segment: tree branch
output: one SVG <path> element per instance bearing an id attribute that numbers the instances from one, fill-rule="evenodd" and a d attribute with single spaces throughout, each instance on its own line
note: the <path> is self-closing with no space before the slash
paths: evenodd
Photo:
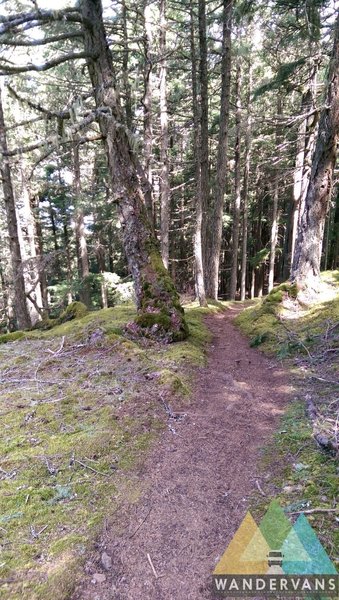
<path id="1" fill-rule="evenodd" d="M 14 28 L 27 23 L 34 22 L 38 25 L 43 22 L 63 21 L 72 22 L 82 22 L 82 18 L 75 8 L 66 8 L 60 11 L 41 10 L 28 13 L 24 13 L 7 16 L 0 16 L 0 23 L 3 23 L 0 27 L 0 35 L 9 31 Z"/>
<path id="2" fill-rule="evenodd" d="M 19 102 L 24 104 L 50 118 L 62 119 L 62 120 L 71 118 L 71 109 L 64 110 L 59 112 L 48 109 L 42 106 L 42 105 L 22 96 L 9 84 L 7 84 L 7 88 L 10 94 Z M 85 93 L 75 99 L 75 101 L 79 99 L 83 101 L 87 100 L 93 96 L 93 91 Z"/>
<path id="3" fill-rule="evenodd" d="M 43 39 L 20 40 L 16 40 L 15 38 L 1 40 L 2 44 L 8 46 L 23 46 L 28 47 L 44 45 L 65 40 L 82 37 L 83 35 L 81 31 L 76 32 L 72 32 L 43 38 Z"/>
<path id="4" fill-rule="evenodd" d="M 31 125 L 33 123 L 38 122 L 44 119 L 44 117 L 43 116 L 39 116 L 32 118 L 18 122 L 13 125 L 5 127 L 7 132 L 13 130 L 27 125 Z"/>
<path id="5" fill-rule="evenodd" d="M 28 63 L 27 65 L 15 66 L 10 66 L 4 65 L 0 63 L 0 69 L 3 69 L 0 72 L 0 76 L 11 74 L 15 74 L 27 72 L 32 71 L 43 72 L 70 60 L 82 59 L 89 58 L 95 58 L 95 56 L 91 55 L 84 51 L 81 52 L 65 54 L 65 55 L 46 62 L 41 65 L 37 65 L 32 63 Z"/>
<path id="6" fill-rule="evenodd" d="M 73 139 L 61 138 L 56 137 L 58 136 L 54 136 L 48 138 L 44 140 L 39 141 L 23 147 L 18 147 L 8 151 L 4 156 L 11 157 L 24 154 L 35 150 L 47 145 L 52 145 L 53 150 L 58 148 L 58 146 L 73 143 Z M 77 138 L 77 143 L 81 144 L 102 139 L 102 135 L 97 134 L 94 136 L 89 136 L 91 137 L 84 136 L 80 138 Z M 71 135 L 73 135 L 82 128 L 80 128 L 75 131 L 70 132 Z M 50 147 L 48 150 L 48 156 L 50 153 Z"/>

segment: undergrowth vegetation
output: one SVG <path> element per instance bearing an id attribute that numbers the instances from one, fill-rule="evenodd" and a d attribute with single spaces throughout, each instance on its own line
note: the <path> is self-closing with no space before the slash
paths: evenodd
<path id="1" fill-rule="evenodd" d="M 2 426 L 2 437 L 0 443 L 0 542 L 1 546 L 0 569 L 1 598 L 37 600 L 55 598 L 62 600 L 69 597 L 80 565 L 103 522 L 114 510 L 118 510 L 122 497 L 132 502 L 137 500 L 141 490 L 128 474 L 140 463 L 153 440 L 167 426 L 169 417 L 158 397 L 163 398 L 166 408 L 174 395 L 185 396 L 189 391 L 188 366 L 204 362 L 204 347 L 210 335 L 202 323 L 203 310 L 193 307 L 186 311 L 191 335 L 185 342 L 164 346 L 146 339 L 132 340 L 126 335 L 125 324 L 136 316 L 133 306 L 125 305 L 88 314 L 80 319 L 68 320 L 49 331 L 27 332 L 19 339 L 12 335 L 0 349 L 0 407 Z"/>
<path id="2" fill-rule="evenodd" d="M 282 419 L 280 427 L 272 443 L 264 451 L 263 467 L 267 472 L 266 484 L 270 495 L 278 496 L 287 513 L 305 512 L 332 559 L 338 562 L 336 551 L 339 541 L 337 530 L 338 514 L 336 510 L 338 489 L 338 451 L 339 433 L 338 429 L 339 407 L 339 272 L 323 273 L 328 297 L 323 296 L 320 301 L 308 306 L 297 304 L 295 290 L 286 283 L 274 289 L 269 296 L 244 310 L 237 318 L 237 323 L 244 333 L 250 337 L 252 346 L 258 346 L 265 352 L 282 360 L 291 370 L 295 385 L 295 399 Z M 261 492 L 253 503 L 261 515 L 269 500 Z"/>

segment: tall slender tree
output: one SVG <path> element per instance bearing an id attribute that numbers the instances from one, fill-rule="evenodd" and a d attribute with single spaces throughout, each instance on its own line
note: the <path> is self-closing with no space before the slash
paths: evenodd
<path id="1" fill-rule="evenodd" d="M 223 0 L 223 15 L 222 19 L 223 25 L 221 67 L 221 89 L 220 110 L 218 144 L 216 168 L 216 179 L 211 209 L 207 217 L 209 234 L 207 237 L 206 255 L 206 289 L 208 297 L 215 299 L 218 297 L 219 275 L 219 269 L 222 233 L 222 220 L 224 208 L 224 201 L 226 189 L 227 166 L 228 154 L 228 126 L 230 107 L 231 60 L 231 38 L 232 20 L 233 0 Z"/>
<path id="2" fill-rule="evenodd" d="M 2 154 L 0 168 L 2 180 L 3 193 L 6 213 L 12 269 L 12 277 L 14 293 L 14 306 L 15 316 L 19 329 L 26 329 L 30 327 L 31 323 L 26 300 L 26 295 L 24 275 L 22 267 L 22 257 L 19 238 L 19 227 L 16 210 L 15 200 L 12 182 L 11 171 L 9 163 L 6 131 L 2 99 L 2 91 L 0 85 L 0 150 Z"/>
<path id="3" fill-rule="evenodd" d="M 171 199 L 170 194 L 169 167 L 169 155 L 168 151 L 169 145 L 168 118 L 167 87 L 167 78 L 166 35 L 167 25 L 166 10 L 167 5 L 166 0 L 160 0 L 160 76 L 160 126 L 161 130 L 160 155 L 161 166 L 160 179 L 161 217 L 161 252 L 163 261 L 166 268 L 168 268 L 169 262 L 169 232 L 170 210 L 170 203 Z"/>
<path id="4" fill-rule="evenodd" d="M 230 292 L 229 296 L 231 300 L 235 300 L 237 291 L 238 271 L 239 236 L 240 215 L 241 207 L 241 141 L 242 119 L 241 93 L 242 83 L 242 69 L 239 59 L 236 66 L 236 83 L 235 87 L 236 107 L 236 113 L 235 117 L 236 121 L 236 135 L 234 161 L 235 166 L 234 183 L 233 221 L 232 234 L 232 252 L 231 269 Z"/>

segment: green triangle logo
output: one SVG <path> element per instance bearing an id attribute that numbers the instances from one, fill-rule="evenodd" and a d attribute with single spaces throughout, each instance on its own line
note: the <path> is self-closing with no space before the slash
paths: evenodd
<path id="1" fill-rule="evenodd" d="M 285 540 L 292 528 L 292 525 L 277 501 L 273 500 L 270 505 L 259 526 L 260 531 L 266 540 L 271 550 L 280 550 Z"/>

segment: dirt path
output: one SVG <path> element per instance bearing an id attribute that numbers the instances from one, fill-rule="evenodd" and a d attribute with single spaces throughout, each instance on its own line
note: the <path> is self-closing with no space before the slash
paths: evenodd
<path id="1" fill-rule="evenodd" d="M 97 555 L 88 562 L 82 585 L 72 600 L 204 600 L 212 598 L 209 589 L 212 571 L 245 514 L 249 495 L 255 487 L 260 449 L 270 437 L 287 400 L 289 389 L 286 374 L 257 350 L 249 348 L 248 342 L 231 323 L 237 310 L 207 317 L 206 322 L 213 335 L 207 366 L 198 373 L 196 387 L 185 420 L 175 424 L 176 435 L 168 430 L 163 435 L 141 473 L 146 485 L 146 491 L 141 501 L 130 509 L 118 526 L 107 531 L 98 548 Z M 112 567 L 106 572 L 100 562 L 104 550 L 112 559 Z M 106 582 L 93 584 L 93 573 L 106 574 Z M 261 484 L 265 489 L 265 478 L 261 473 Z M 148 554 L 158 576 L 153 573 Z"/>

